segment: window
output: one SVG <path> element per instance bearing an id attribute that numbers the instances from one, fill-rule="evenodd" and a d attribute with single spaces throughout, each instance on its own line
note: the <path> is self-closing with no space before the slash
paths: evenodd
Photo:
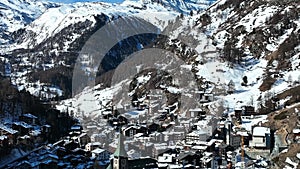
<path id="1" fill-rule="evenodd" d="M 130 137 L 132 137 L 134 132 L 131 128 L 130 133 Z"/>

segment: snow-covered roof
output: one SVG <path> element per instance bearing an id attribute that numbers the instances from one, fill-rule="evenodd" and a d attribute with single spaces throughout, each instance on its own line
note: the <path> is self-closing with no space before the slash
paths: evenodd
<path id="1" fill-rule="evenodd" d="M 193 146 L 192 149 L 199 150 L 206 150 L 208 146 L 204 146 L 196 145 L 198 146 Z"/>
<path id="2" fill-rule="evenodd" d="M 106 151 L 105 149 L 97 148 L 93 150 L 92 153 L 97 154 L 99 154 Z"/>
<path id="3" fill-rule="evenodd" d="M 35 136 L 37 136 L 41 134 L 41 131 L 39 130 L 34 130 L 30 132 L 30 135 Z"/>
<path id="4" fill-rule="evenodd" d="M 51 128 L 51 125 L 47 124 L 42 126 L 45 126 L 43 127 Z"/>
<path id="5" fill-rule="evenodd" d="M 266 127 L 254 127 L 253 132 L 253 136 L 265 136 L 266 134 L 270 134 L 270 128 Z"/>
<path id="6" fill-rule="evenodd" d="M 29 113 L 27 114 L 23 114 L 24 117 L 32 118 L 33 119 L 37 119 L 37 117 Z"/>
<path id="7" fill-rule="evenodd" d="M 237 135 L 245 136 L 248 136 L 248 133 L 244 131 L 239 131 L 238 130 Z"/>
<path id="8" fill-rule="evenodd" d="M 14 134 L 18 132 L 19 131 L 14 130 L 3 125 L 0 125 L 0 129 L 5 131 L 11 134 Z"/>
<path id="9" fill-rule="evenodd" d="M 28 129 L 28 128 L 32 128 L 33 127 L 25 122 L 21 121 L 18 122 L 14 122 L 15 125 L 21 126 Z"/>
<path id="10" fill-rule="evenodd" d="M 133 136 L 136 138 L 138 138 L 144 135 L 143 133 L 138 133 Z"/>
<path id="11" fill-rule="evenodd" d="M 94 129 L 98 127 L 95 125 L 91 125 L 93 126 L 86 126 L 87 129 Z"/>
<path id="12" fill-rule="evenodd" d="M 300 133 L 300 129 L 293 129 L 293 133 L 295 134 L 299 134 Z"/>
<path id="13" fill-rule="evenodd" d="M 1 141 L 7 139 L 7 136 L 1 135 L 0 138 Z"/>
<path id="14" fill-rule="evenodd" d="M 181 164 L 170 164 L 169 167 L 171 169 L 179 169 L 183 168 L 183 165 Z"/>
<path id="15" fill-rule="evenodd" d="M 188 111 L 193 112 L 199 112 L 203 110 L 200 108 L 193 108 L 195 109 L 191 109 Z"/>
<path id="16" fill-rule="evenodd" d="M 296 156 L 300 161 L 300 153 L 297 153 Z"/>
<path id="17" fill-rule="evenodd" d="M 164 154 L 162 155 L 164 156 L 158 156 L 158 162 L 161 163 L 171 163 L 173 158 L 173 156 L 172 155 Z"/>
<path id="18" fill-rule="evenodd" d="M 297 168 L 298 164 L 299 163 L 293 162 L 288 156 L 285 161 L 286 163 L 292 166 L 294 167 L 292 168 Z"/>
<path id="19" fill-rule="evenodd" d="M 99 142 L 94 142 L 90 143 L 87 143 L 87 146 L 99 146 L 103 145 Z"/>
<path id="20" fill-rule="evenodd" d="M 190 133 L 186 134 L 189 136 L 197 136 L 205 134 L 209 134 L 205 131 L 203 130 L 198 130 L 194 131 Z"/>

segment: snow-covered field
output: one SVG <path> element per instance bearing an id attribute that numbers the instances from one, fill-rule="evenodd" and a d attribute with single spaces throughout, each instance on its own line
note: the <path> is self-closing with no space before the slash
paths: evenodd
<path id="1" fill-rule="evenodd" d="M 255 59 L 249 51 L 244 53 L 248 56 L 246 56 L 244 65 L 231 65 L 219 59 L 220 53 L 218 49 L 223 48 L 224 44 L 228 37 L 226 30 L 220 30 L 222 26 L 230 17 L 234 17 L 236 13 L 231 7 L 223 11 L 218 11 L 216 6 L 212 6 L 209 10 L 213 20 L 206 28 L 205 34 L 201 32 L 195 27 L 193 26 L 201 14 L 191 16 L 187 16 L 182 21 L 181 19 L 179 27 L 178 27 L 168 33 L 171 38 L 178 38 L 187 44 L 190 44 L 199 54 L 198 60 L 204 61 L 204 65 L 198 65 L 197 70 L 198 70 L 197 74 L 198 78 L 202 77 L 209 81 L 214 82 L 217 88 L 225 88 L 231 79 L 234 82 L 235 92 L 232 94 L 216 96 L 217 100 L 211 103 L 212 108 L 214 104 L 218 104 L 221 99 L 224 105 L 220 105 L 228 108 L 232 111 L 238 104 L 251 105 L 257 108 L 260 103 L 257 98 L 267 96 L 271 93 L 278 94 L 293 86 L 289 86 L 289 78 L 295 80 L 299 79 L 300 72 L 298 68 L 299 60 L 299 54 L 296 55 L 290 60 L 292 64 L 293 70 L 279 73 L 284 74 L 283 78 L 277 80 L 272 87 L 271 91 L 261 92 L 259 88 L 263 82 L 266 69 L 268 66 L 268 60 L 263 58 L 259 59 Z M 250 32 L 254 29 L 260 27 L 265 26 L 265 21 L 280 10 L 275 6 L 264 6 L 266 7 L 261 7 L 244 16 L 244 18 L 240 19 L 240 22 L 234 23 L 235 27 L 242 25 L 246 28 L 246 32 Z M 165 9 L 148 4 L 147 8 L 158 12 L 148 15 L 142 12 L 132 12 L 132 14 L 150 21 L 152 23 L 161 27 L 159 28 L 164 28 L 169 19 L 174 19 L 175 13 L 171 18 L 168 11 L 164 12 Z M 267 50 L 272 51 L 277 50 L 280 44 L 290 35 L 292 30 L 291 29 L 286 31 L 284 35 L 276 39 L 270 40 L 271 43 L 266 46 Z M 94 112 L 100 108 L 96 107 L 91 110 L 91 106 L 84 107 L 77 101 L 73 100 L 67 102 L 77 102 L 73 105 L 80 105 L 82 111 L 90 112 Z M 184 31 L 188 35 L 192 35 L 196 44 L 192 44 L 182 37 Z M 89 92 L 94 92 L 90 89 L 77 96 L 80 98 L 85 98 L 89 96 L 93 98 Z M 130 5 L 138 7 L 142 7 L 138 1 L 134 3 L 127 1 L 122 4 L 123 6 Z M 107 97 L 107 89 L 100 91 L 99 95 L 103 97 Z M 247 86 L 242 86 L 243 78 L 245 75 L 248 80 Z M 243 44 L 241 44 L 245 36 L 240 36 L 239 39 L 238 46 Z M 214 40 L 217 44 L 215 46 L 209 36 L 215 36 Z M 59 107 L 61 110 L 66 104 L 66 100 Z M 97 96 L 98 102 L 106 102 Z M 176 92 L 183 91 L 185 89 L 176 89 Z M 185 65 L 186 68 L 191 69 L 191 65 Z M 89 104 L 87 99 L 81 102 Z M 217 1 L 219 5 L 223 3 L 222 1 Z M 112 87 L 116 92 L 118 87 Z M 139 81 L 146 80 L 147 82 L 147 79 L 143 78 Z M 298 30 L 300 26 L 297 21 Z M 276 67 L 276 62 L 274 62 L 274 67 Z M 111 99 L 112 95 L 109 96 Z"/>

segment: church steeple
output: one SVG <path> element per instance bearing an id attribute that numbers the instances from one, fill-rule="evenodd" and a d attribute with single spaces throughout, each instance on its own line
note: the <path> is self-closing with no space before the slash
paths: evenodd
<path id="1" fill-rule="evenodd" d="M 127 154 L 124 148 L 124 141 L 122 132 L 120 130 L 120 133 L 118 139 L 118 145 L 113 155 L 114 157 L 110 166 L 108 167 L 112 167 L 114 169 L 128 169 L 128 159 Z"/>
<path id="2" fill-rule="evenodd" d="M 114 153 L 114 157 L 127 157 L 127 154 L 124 147 L 124 140 L 122 132 L 120 130 L 120 133 L 118 139 L 118 144 L 117 148 Z"/>

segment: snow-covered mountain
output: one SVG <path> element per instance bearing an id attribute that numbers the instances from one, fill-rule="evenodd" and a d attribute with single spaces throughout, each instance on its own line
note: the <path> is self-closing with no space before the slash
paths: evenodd
<path id="1" fill-rule="evenodd" d="M 72 66 L 75 62 L 77 56 L 85 41 L 97 30 L 105 24 L 121 17 L 134 16 L 145 20 L 156 26 L 162 30 L 168 25 L 168 23 L 178 17 L 182 12 L 187 13 L 191 9 L 200 10 L 208 7 L 211 2 L 205 1 L 157 1 L 139 1 L 125 1 L 120 4 L 105 3 L 101 2 L 87 3 L 61 4 L 49 4 L 44 7 L 36 8 L 32 7 L 31 3 L 35 4 L 33 0 L 26 2 L 32 11 L 35 9 L 36 11 L 31 13 L 31 19 L 23 23 L 17 28 L 8 32 L 7 36 L 11 39 L 8 44 L 1 45 L 0 52 L 7 57 L 14 56 L 14 59 L 22 60 L 22 63 L 14 66 L 14 71 L 11 76 L 13 83 L 20 87 L 18 89 L 23 89 L 26 84 L 35 84 L 30 82 L 25 74 L 30 74 L 31 70 L 28 68 L 43 70 L 55 69 L 58 67 Z M 56 80 L 41 80 L 41 75 L 35 73 L 30 75 L 31 79 L 44 81 L 52 83 L 55 81 L 54 85 L 59 85 L 57 77 L 50 77 L 47 79 L 56 79 Z M 24 65 L 26 68 L 28 73 L 24 73 Z M 46 10 L 42 14 L 37 11 Z M 139 41 L 147 41 L 145 38 Z M 12 3 L 22 3 L 18 1 Z M 35 89 L 33 93 L 38 93 Z M 19 77 L 22 73 L 22 78 Z M 16 22 L 14 25 L 18 25 Z M 66 74 L 72 74 L 70 72 Z"/>
<path id="2" fill-rule="evenodd" d="M 36 1 L 14 1 L 5 1 L 0 3 L 1 19 L 1 43 L 5 44 L 0 47 L 2 74 L 9 77 L 12 83 L 20 90 L 25 89 L 33 95 L 47 99 L 52 98 L 62 99 L 57 106 L 60 110 L 70 112 L 84 124 L 97 122 L 105 110 L 115 105 L 118 109 L 132 104 L 128 101 L 138 101 L 145 100 L 148 90 L 152 89 L 159 90 L 160 95 L 166 95 L 166 104 L 158 104 L 163 107 L 174 106 L 178 108 L 173 111 L 181 110 L 183 115 L 191 107 L 202 106 L 217 116 L 221 110 L 231 114 L 233 109 L 246 105 L 254 106 L 259 113 L 264 114 L 295 106 L 299 103 L 300 65 L 300 5 L 298 0 L 281 1 L 275 0 L 219 0 L 215 2 L 200 0 L 145 0 L 135 1 L 127 0 L 120 4 L 105 3 L 101 2 L 66 4 L 34 3 Z M 137 18 L 137 25 L 141 19 L 159 28 L 164 36 L 155 34 L 134 36 L 120 40 L 114 47 L 110 49 L 100 67 L 95 68 L 89 56 L 79 54 L 90 37 L 105 25 L 129 16 Z M 175 53 L 177 57 L 163 58 L 164 62 L 155 65 L 160 71 L 148 68 L 143 59 L 138 59 L 124 65 L 120 64 L 131 54 L 138 51 L 145 51 L 152 48 L 158 48 Z M 89 75 L 82 82 L 90 79 L 102 83 L 93 87 L 89 87 L 72 98 L 72 83 L 73 69 L 78 56 L 80 56 L 82 73 Z M 195 95 L 204 91 L 215 95 L 213 100 L 203 105 L 196 104 L 186 105 Z M 108 37 L 111 30 L 116 37 L 121 36 L 127 27 L 113 27 L 107 32 Z M 118 74 L 122 75 L 121 80 L 110 83 Z M 97 44 L 102 39 L 94 39 L 93 43 Z M 19 3 L 29 4 L 23 9 Z M 97 50 L 98 45 L 94 45 L 92 50 Z M 188 80 L 189 76 L 193 78 L 192 83 Z M 272 125 L 276 131 L 276 125 Z M 124 70 L 129 71 L 126 75 Z M 186 70 L 190 73 L 185 75 Z M 91 76 L 97 74 L 97 77 Z"/>
<path id="3" fill-rule="evenodd" d="M 47 9 L 52 7 L 56 7 L 58 5 L 51 3 L 42 1 L 34 0 L 4 0 L 0 2 L 0 17 L 1 15 L 0 24 L 0 44 L 10 43 L 10 42 L 14 40 L 12 39 L 11 34 L 16 31 L 23 28 L 27 25 L 33 21 L 46 11 Z"/>
<path id="4" fill-rule="evenodd" d="M 170 38 L 178 39 L 196 50 L 199 56 L 190 60 L 195 61 L 189 64 L 193 70 L 197 70 L 196 77 L 215 83 L 223 77 L 222 86 L 233 80 L 238 90 L 247 92 L 240 92 L 238 96 L 234 95 L 228 96 L 230 104 L 240 98 L 248 98 L 241 101 L 250 103 L 249 92 L 254 99 L 261 98 L 264 93 L 270 91 L 277 93 L 288 84 L 289 79 L 298 80 L 299 26 L 299 4 L 293 1 L 283 2 L 272 1 L 268 2 L 219 0 L 204 12 L 198 11 L 209 6 L 213 1 L 182 1 L 178 0 L 148 1 L 127 1 L 120 4 L 115 4 L 98 2 L 92 3 L 58 4 L 39 3 L 35 9 L 30 2 L 22 2 L 27 4 L 26 11 L 32 20 L 20 20 L 19 30 L 13 33 L 13 44 L 2 46 L 2 53 L 8 57 L 12 55 L 22 61 L 21 66 L 15 67 L 11 75 L 13 83 L 23 89 L 25 84 L 34 84 L 35 79 L 50 83 L 55 81 L 55 85 L 59 85 L 60 80 L 45 80 L 38 79 L 43 77 L 42 73 L 32 73 L 28 68 L 26 74 L 23 70 L 25 65 L 37 70 L 47 70 L 52 71 L 58 68 L 72 66 L 81 48 L 88 37 L 106 23 L 120 17 L 133 16 L 141 18 L 168 32 Z M 15 9 L 19 0 L 10 4 L 7 2 L 2 4 L 3 8 Z M 173 44 L 179 53 L 182 49 L 171 41 L 160 47 L 169 49 Z M 240 86 L 243 76 L 247 76 L 250 84 L 246 86 Z M 71 70 L 66 70 L 62 78 L 66 78 L 67 74 L 71 75 Z M 193 13 L 179 17 L 181 13 L 188 13 L 191 9 Z M 9 28 L 4 26 L 7 32 L 11 32 Z M 148 41 L 143 38 L 136 41 Z M 49 78 L 54 79 L 55 73 Z M 217 69 L 210 69 L 213 65 Z M 30 73 L 30 78 L 25 75 Z M 41 10 L 47 10 L 42 14 Z M 120 49 L 124 49 L 121 44 Z"/>
<path id="5" fill-rule="evenodd" d="M 269 112 L 288 104 L 293 104 L 298 102 L 293 95 L 288 98 L 282 98 L 286 93 L 299 87 L 299 41 L 299 4 L 294 1 L 284 2 L 272 1 L 272 3 L 263 1 L 239 1 L 221 0 L 202 13 L 191 16 L 185 16 L 181 19 L 178 18 L 165 28 L 170 34 L 171 38 L 180 40 L 197 51 L 198 57 L 191 56 L 191 63 L 186 63 L 186 67 L 194 71 L 197 78 L 202 83 L 207 82 L 211 82 L 210 86 L 219 92 L 217 100 L 209 104 L 209 108 L 214 114 L 218 107 L 223 106 L 231 110 L 241 105 L 253 105 L 256 109 L 262 113 L 267 111 Z M 103 90 L 98 86 L 94 89 L 90 89 L 79 95 L 76 98 L 62 102 L 61 108 L 67 105 L 69 110 L 78 108 L 83 111 L 88 110 L 84 116 L 90 114 L 94 117 L 98 115 L 100 110 L 111 101 L 112 96 L 116 95 L 117 91 L 123 89 L 118 86 Z M 175 49 L 180 54 L 183 49 L 178 41 L 168 41 L 162 44 L 163 48 L 170 48 L 170 45 L 176 45 Z M 233 81 L 236 91 L 232 94 L 226 94 L 226 90 L 230 81 Z M 271 106 L 271 98 L 277 98 L 283 99 L 278 102 L 273 101 Z M 90 97 L 95 98 L 95 100 L 87 101 Z M 88 106 L 81 104 L 83 99 Z M 121 105 L 120 99 L 115 102 Z M 129 81 L 121 83 L 129 83 Z"/>
<path id="6" fill-rule="evenodd" d="M 162 0 L 161 3 L 174 9 L 175 9 L 180 12 L 189 13 L 193 10 L 194 11 L 200 11 L 205 9 L 209 6 L 213 4 L 216 1 L 214 0 Z"/>
<path id="7" fill-rule="evenodd" d="M 59 4 L 59 6 L 47 9 L 38 19 L 37 15 L 42 12 L 37 11 L 34 12 L 34 16 L 29 15 L 31 19 L 15 28 L 13 32 L 23 27 L 22 31 L 17 32 L 17 34 L 14 38 L 18 45 L 16 48 L 25 48 L 23 49 L 33 48 L 50 38 L 55 36 L 64 29 L 72 25 L 88 21 L 91 22 L 89 27 L 94 27 L 96 24 L 96 16 L 103 14 L 112 19 L 122 16 L 135 16 L 140 17 L 162 28 L 166 26 L 168 20 L 171 20 L 181 12 L 187 13 L 192 10 L 198 11 L 206 8 L 214 1 L 165 1 L 161 2 L 145 1 L 132 1 L 128 0 L 123 2 L 122 4 L 115 4 L 98 2 L 90 3 Z M 73 37 L 68 37 L 73 40 L 64 43 L 72 43 L 79 35 L 73 35 Z M 38 8 L 35 10 L 44 10 Z M 26 27 L 23 26 L 27 23 Z"/>
<path id="8" fill-rule="evenodd" d="M 171 38 L 185 41 L 201 55 L 193 60 L 200 60 L 204 65 L 192 64 L 191 66 L 198 71 L 197 76 L 213 82 L 221 76 L 225 78 L 224 84 L 233 79 L 241 91 L 248 90 L 255 98 L 259 98 L 262 92 L 272 90 L 276 92 L 285 86 L 290 76 L 295 82 L 298 78 L 298 68 L 299 36 L 299 4 L 294 1 L 282 2 L 272 1 L 268 2 L 262 1 L 241 1 L 219 0 L 203 13 L 198 11 L 210 5 L 213 1 L 182 1 L 178 0 L 148 1 L 125 1 L 121 4 L 101 3 L 103 2 L 87 3 L 63 4 L 35 3 L 31 1 L 6 1 L 1 3 L 4 26 L 1 27 L 6 37 L 13 37 L 11 45 L 2 45 L 2 54 L 9 56 L 11 55 L 22 60 L 21 65 L 26 65 L 38 70 L 52 70 L 56 67 L 72 66 L 80 49 L 89 36 L 104 24 L 119 17 L 134 16 L 144 19 L 163 30 L 167 30 Z M 22 88 L 29 81 L 22 68 L 15 68 L 12 74 L 13 83 Z M 242 76 L 248 76 L 253 90 L 248 87 L 240 86 Z M 205 70 L 211 64 L 217 65 L 217 72 L 211 72 Z M 193 15 L 186 15 L 182 18 L 178 18 L 181 12 L 188 13 L 193 9 Z M 36 79 L 42 75 L 31 74 L 31 80 Z M 20 3 L 28 5 L 20 9 Z M 8 42 L 3 34 L 2 42 Z M 8 25 L 9 17 L 14 18 Z M 249 94 L 241 92 L 241 96 Z M 213 77 L 211 73 L 219 74 Z M 21 79 L 18 74 L 24 74 Z M 232 96 L 234 101 L 236 96 Z"/>

